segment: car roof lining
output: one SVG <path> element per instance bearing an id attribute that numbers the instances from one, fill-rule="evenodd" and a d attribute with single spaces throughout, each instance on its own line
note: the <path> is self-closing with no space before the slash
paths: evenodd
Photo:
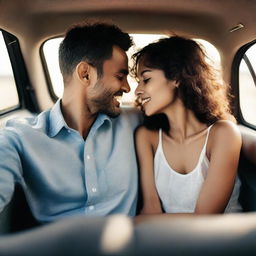
<path id="1" fill-rule="evenodd" d="M 232 61 L 237 51 L 240 47 L 256 38 L 256 33 L 254 21 L 254 17 L 256 12 L 256 1 L 242 0 L 227 0 L 223 1 L 215 0 L 143 0 L 131 0 L 127 1 L 123 0 L 73 0 L 71 5 L 71 0 L 13 0 L 11 1 L 0 1 L 0 7 L 1 11 L 0 20 L 0 27 L 11 33 L 18 37 L 23 54 L 32 84 L 36 87 L 36 92 L 40 95 L 44 95 L 49 94 L 47 87 L 42 65 L 38 60 L 40 46 L 45 40 L 49 38 L 63 35 L 68 27 L 72 24 L 91 18 L 103 20 L 112 21 L 126 31 L 132 33 L 156 33 L 171 34 L 174 32 L 180 35 L 187 35 L 192 37 L 205 39 L 217 47 L 222 57 L 223 74 L 226 81 L 230 83 Z M 52 103 L 52 98 L 45 96 L 40 105 L 42 109 L 50 107 Z M 229 30 L 241 22 L 245 27 L 232 33 Z"/>

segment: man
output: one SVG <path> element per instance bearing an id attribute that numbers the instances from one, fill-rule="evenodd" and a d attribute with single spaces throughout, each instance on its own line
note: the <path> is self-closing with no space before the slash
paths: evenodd
<path id="1" fill-rule="evenodd" d="M 128 34 L 123 32 L 116 26 L 102 23 L 78 25 L 69 30 L 59 48 L 59 60 L 64 82 L 64 91 L 63 98 L 56 103 L 51 110 L 43 112 L 36 117 L 9 121 L 4 129 L 0 131 L 0 211 L 10 201 L 16 181 L 22 185 L 32 211 L 36 219 L 41 222 L 48 222 L 62 217 L 75 215 L 102 216 L 118 213 L 134 216 L 135 212 L 137 196 L 137 169 L 133 138 L 133 131 L 138 123 L 138 116 L 129 110 L 124 110 L 120 116 L 121 111 L 119 101 L 123 93 L 129 92 L 130 88 L 127 81 L 128 65 L 126 53 L 132 42 Z"/>

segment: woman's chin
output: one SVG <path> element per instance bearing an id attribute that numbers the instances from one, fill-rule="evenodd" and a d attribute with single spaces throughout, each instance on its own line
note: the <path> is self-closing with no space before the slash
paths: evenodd
<path id="1" fill-rule="evenodd" d="M 150 106 L 149 107 L 146 103 L 144 107 L 143 105 L 141 108 L 141 110 L 145 116 L 149 116 L 148 117 L 156 114 L 156 113 L 155 109 Z"/>
<path id="2" fill-rule="evenodd" d="M 144 111 L 144 116 L 145 114 L 148 118 L 149 117 L 155 114 L 156 113 L 154 113 L 151 111 L 144 110 L 143 113 Z"/>
<path id="3" fill-rule="evenodd" d="M 164 114 L 164 112 L 163 111 L 159 111 L 155 110 L 155 111 L 148 109 L 143 109 L 143 111 L 144 115 L 148 117 L 153 116 L 159 114 Z"/>

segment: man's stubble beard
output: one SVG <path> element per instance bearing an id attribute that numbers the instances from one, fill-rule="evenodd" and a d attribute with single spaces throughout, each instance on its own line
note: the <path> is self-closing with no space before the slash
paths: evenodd
<path id="1" fill-rule="evenodd" d="M 93 90 L 97 90 L 96 94 L 91 97 L 88 101 L 88 107 L 91 113 L 95 115 L 95 114 L 102 113 L 114 118 L 120 115 L 120 109 L 115 108 L 113 100 L 114 93 L 107 89 L 106 89 L 104 84 L 100 81 L 98 81 L 95 85 L 93 89 Z"/>

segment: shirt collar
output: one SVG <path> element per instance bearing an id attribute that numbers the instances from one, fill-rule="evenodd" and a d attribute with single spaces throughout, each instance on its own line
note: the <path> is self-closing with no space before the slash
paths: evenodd
<path id="1" fill-rule="evenodd" d="M 105 123 L 107 123 L 111 124 L 112 122 L 111 118 L 107 115 L 105 114 L 99 113 L 92 127 L 91 128 L 91 133 L 95 134 L 94 133 Z"/>
<path id="2" fill-rule="evenodd" d="M 53 137 L 57 135 L 64 126 L 66 129 L 70 129 L 64 119 L 61 109 L 61 99 L 59 99 L 52 108 L 50 112 L 49 120 L 50 122 L 48 134 L 51 137 Z M 108 115 L 99 113 L 91 129 L 91 132 L 95 133 L 95 131 L 107 121 L 110 123 L 111 123 L 111 119 Z"/>
<path id="3" fill-rule="evenodd" d="M 50 112 L 49 121 L 50 121 L 49 130 L 49 136 L 52 137 L 56 136 L 64 126 L 66 129 L 70 129 L 69 128 L 64 119 L 61 109 L 61 99 L 59 99 L 52 108 Z"/>

